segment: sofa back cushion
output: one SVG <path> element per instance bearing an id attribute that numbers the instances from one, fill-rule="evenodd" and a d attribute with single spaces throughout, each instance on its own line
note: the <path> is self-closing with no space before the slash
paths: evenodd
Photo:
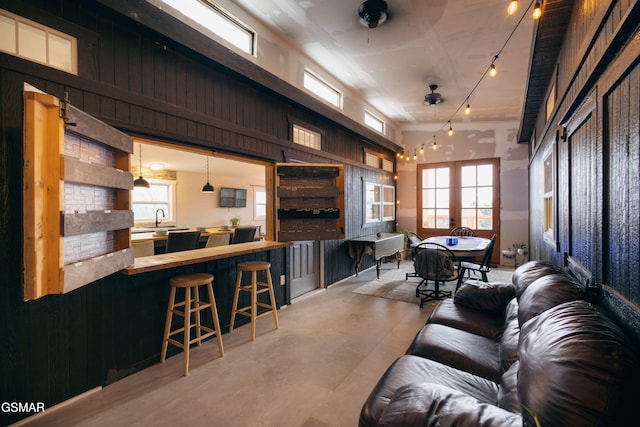
<path id="1" fill-rule="evenodd" d="M 454 298 L 454 302 L 476 310 L 487 311 L 502 314 L 508 302 L 514 298 L 515 294 L 515 288 L 511 283 L 493 282 L 487 283 L 479 280 L 471 279 L 462 284 L 455 294 Z"/>
<path id="2" fill-rule="evenodd" d="M 518 349 L 520 329 L 518 318 L 518 304 L 515 298 L 508 305 L 505 311 L 505 320 L 503 332 L 500 339 L 499 348 L 499 353 L 502 372 L 507 370 L 518 359 Z"/>
<path id="3" fill-rule="evenodd" d="M 519 308 L 518 317 L 520 326 L 532 318 L 549 309 L 565 302 L 582 299 L 582 295 L 579 284 L 564 273 L 562 274 L 551 274 L 540 278 L 528 286 L 524 293 L 519 297 Z"/>
<path id="4" fill-rule="evenodd" d="M 526 425 L 627 425 L 636 418 L 640 359 L 638 350 L 619 327 L 599 309 L 582 299 L 561 304 L 546 311 L 522 326 L 519 352 L 518 393 Z"/>
<path id="5" fill-rule="evenodd" d="M 549 262 L 534 260 L 526 263 L 516 269 L 512 276 L 512 283 L 514 284 L 516 291 L 516 297 L 519 298 L 527 287 L 536 280 L 541 277 L 551 274 L 559 274 L 564 273 L 564 270 L 560 267 Z"/>

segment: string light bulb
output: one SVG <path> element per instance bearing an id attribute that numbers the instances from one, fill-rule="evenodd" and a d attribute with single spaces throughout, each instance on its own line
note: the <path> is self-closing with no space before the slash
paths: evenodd
<path id="1" fill-rule="evenodd" d="M 448 121 L 449 125 L 448 135 L 451 136 L 453 135 L 453 131 L 451 122 L 450 120 Z"/>
<path id="2" fill-rule="evenodd" d="M 422 155 L 424 152 L 424 144 L 420 146 L 420 154 Z"/>
<path id="3" fill-rule="evenodd" d="M 538 19 L 540 18 L 542 13 L 541 8 L 540 2 L 538 1 L 536 1 L 532 14 L 533 19 L 537 20 Z"/>
<path id="4" fill-rule="evenodd" d="M 469 115 L 471 111 L 471 109 L 469 101 L 467 99 L 467 103 L 464 113 L 466 114 L 464 115 Z"/>
<path id="5" fill-rule="evenodd" d="M 433 150 L 436 150 L 437 148 L 437 144 L 435 134 L 433 137 L 434 139 L 432 147 Z"/>
<path id="6" fill-rule="evenodd" d="M 517 12 L 518 8 L 518 0 L 512 0 L 509 5 L 507 11 L 508 14 L 511 15 L 515 14 Z"/>
<path id="7" fill-rule="evenodd" d="M 416 160 L 417 160 L 417 154 L 415 151 L 414 154 L 413 159 Z"/>
<path id="8" fill-rule="evenodd" d="M 497 70 L 494 64 L 492 63 L 489 70 L 489 74 L 491 77 L 495 77 L 497 73 Z"/>

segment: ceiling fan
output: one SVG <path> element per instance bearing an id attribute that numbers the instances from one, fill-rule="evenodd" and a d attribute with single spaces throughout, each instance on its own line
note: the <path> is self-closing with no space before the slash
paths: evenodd
<path id="1" fill-rule="evenodd" d="M 431 91 L 431 93 L 426 94 L 424 97 L 424 101 L 425 105 L 435 105 L 440 103 L 444 101 L 444 99 L 440 93 L 436 93 L 435 90 L 439 87 L 435 84 L 432 84 L 428 86 Z"/>
<path id="2" fill-rule="evenodd" d="M 366 0 L 358 7 L 358 15 L 360 19 L 360 23 L 364 26 L 370 28 L 375 28 L 382 24 L 387 20 L 388 14 L 388 8 L 387 3 L 383 0 Z"/>

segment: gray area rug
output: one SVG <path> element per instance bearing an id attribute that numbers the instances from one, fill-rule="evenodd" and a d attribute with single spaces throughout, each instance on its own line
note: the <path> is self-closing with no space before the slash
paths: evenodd
<path id="1" fill-rule="evenodd" d="M 420 299 L 415 296 L 415 290 L 420 280 L 416 277 L 405 279 L 407 273 L 412 273 L 414 269 L 412 261 L 402 261 L 399 270 L 394 263 L 384 263 L 381 271 L 380 278 L 376 279 L 374 273 L 373 278 L 354 290 L 353 292 L 361 294 L 418 304 Z M 501 266 L 497 268 L 492 268 L 488 274 L 488 278 L 490 282 L 511 282 L 511 277 L 513 273 L 513 267 Z M 453 291 L 457 282 L 448 282 L 445 286 L 441 286 L 440 289 L 446 291 Z M 475 276 L 472 274 L 471 278 L 481 279 L 480 275 Z"/>

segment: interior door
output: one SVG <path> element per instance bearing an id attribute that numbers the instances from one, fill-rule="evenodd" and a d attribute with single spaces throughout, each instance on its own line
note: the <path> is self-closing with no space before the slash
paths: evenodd
<path id="1" fill-rule="evenodd" d="M 290 260 L 289 264 L 291 269 L 290 273 L 291 281 L 291 299 L 295 298 L 320 287 L 319 254 L 319 241 L 295 241 L 290 250 Z"/>
<path id="2" fill-rule="evenodd" d="M 439 235 L 447 235 L 457 226 L 469 227 L 474 230 L 479 237 L 491 238 L 496 233 L 496 242 L 500 241 L 499 159 L 482 159 L 476 160 L 418 165 L 418 220 L 417 231 L 423 238 Z M 499 248 L 495 245 L 492 260 L 499 263 Z"/>

